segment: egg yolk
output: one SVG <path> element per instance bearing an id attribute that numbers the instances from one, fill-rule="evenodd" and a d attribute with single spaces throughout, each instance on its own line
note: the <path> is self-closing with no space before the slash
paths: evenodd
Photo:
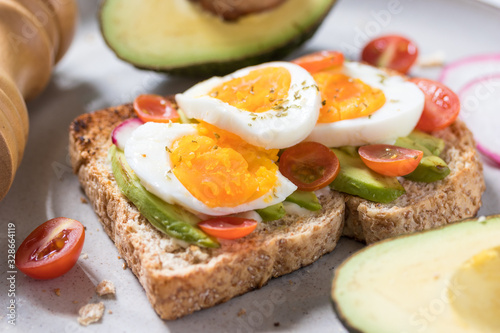
<path id="1" fill-rule="evenodd" d="M 352 78 L 344 74 L 332 71 L 317 72 L 313 76 L 318 85 L 322 99 L 322 106 L 320 110 L 320 115 L 318 119 L 318 123 L 328 123 L 367 116 L 375 112 L 385 104 L 386 99 L 384 93 L 379 89 L 371 87 L 358 79 Z"/>
<path id="2" fill-rule="evenodd" d="M 209 207 L 234 207 L 254 200 L 269 192 L 276 184 L 278 167 L 275 162 L 278 158 L 278 149 L 266 150 L 249 144 L 236 135 L 205 123 L 200 123 L 198 127 L 198 134 L 184 136 L 175 141 L 170 149 L 170 157 L 172 164 L 172 171 L 177 179 L 181 182 L 192 195 Z"/>
<path id="3" fill-rule="evenodd" d="M 277 107 L 287 98 L 291 82 L 291 76 L 289 71 L 282 67 L 266 67 L 251 71 L 247 75 L 227 81 L 211 90 L 209 95 L 242 110 L 258 113 L 267 111 Z"/>
<path id="4" fill-rule="evenodd" d="M 500 246 L 482 251 L 477 254 L 462 264 L 454 274 L 448 287 L 448 295 L 452 309 L 460 317 L 461 322 L 479 332 L 500 332 Z"/>

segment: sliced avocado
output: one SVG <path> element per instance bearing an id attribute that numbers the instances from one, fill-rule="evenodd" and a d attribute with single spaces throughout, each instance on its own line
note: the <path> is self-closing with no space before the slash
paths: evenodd
<path id="1" fill-rule="evenodd" d="M 444 179 L 451 172 L 446 162 L 438 156 L 444 148 L 444 142 L 442 139 L 434 137 L 426 133 L 414 130 L 408 137 L 401 137 L 396 140 L 395 145 L 401 147 L 423 151 L 424 155 L 416 169 L 411 173 L 403 177 L 413 181 L 424 182 L 429 183 Z"/>
<path id="2" fill-rule="evenodd" d="M 313 192 L 301 191 L 297 190 L 286 198 L 285 201 L 294 203 L 298 205 L 303 208 L 307 209 L 311 211 L 317 211 L 323 209 L 315 193 Z"/>
<path id="3" fill-rule="evenodd" d="M 350 331 L 366 333 L 413 332 L 439 333 L 446 332 L 460 333 L 485 332 L 500 332 L 500 315 L 498 303 L 500 296 L 500 215 L 466 220 L 448 225 L 439 229 L 431 230 L 383 241 L 367 247 L 358 252 L 337 268 L 333 282 L 331 296 L 334 309 L 339 318 Z"/>
<path id="4" fill-rule="evenodd" d="M 140 181 L 126 161 L 124 153 L 118 149 L 113 145 L 109 151 L 114 176 L 120 190 L 137 208 L 142 215 L 155 227 L 162 232 L 177 239 L 193 244 L 204 247 L 214 248 L 219 247 L 218 242 L 207 235 L 195 225 L 200 221 L 197 217 L 178 206 L 169 204 L 162 200 L 145 189 L 140 183 Z"/>
<path id="5" fill-rule="evenodd" d="M 408 137 L 399 137 L 394 144 L 396 146 L 405 148 L 410 149 L 418 150 L 423 152 L 424 156 L 433 156 L 434 154 L 426 147 L 413 140 Z"/>
<path id="6" fill-rule="evenodd" d="M 350 156 L 357 157 L 359 156 L 358 149 L 358 147 L 354 146 L 342 146 L 344 147 L 335 148 L 342 151 Z"/>
<path id="7" fill-rule="evenodd" d="M 286 212 L 284 208 L 283 203 L 280 202 L 280 203 L 272 205 L 262 209 L 256 209 L 256 211 L 264 221 L 272 221 L 280 219 L 286 214 Z"/>
<path id="8" fill-rule="evenodd" d="M 203 76 L 224 75 L 240 68 L 268 61 L 281 59 L 301 45 L 313 35 L 336 1 L 332 0 L 288 0 L 272 9 L 264 12 L 247 15 L 236 21 L 228 22 L 205 10 L 196 2 L 185 0 L 106 0 L 102 3 L 99 19 L 102 33 L 106 42 L 118 57 L 140 68 L 162 71 L 180 75 Z"/>
<path id="9" fill-rule="evenodd" d="M 445 143 L 443 139 L 435 137 L 431 135 L 424 132 L 418 130 L 414 130 L 409 134 L 408 138 L 423 146 L 430 150 L 433 155 L 439 156 L 445 147 Z"/>
<path id="10" fill-rule="evenodd" d="M 359 155 L 355 156 L 347 153 L 342 149 L 332 149 L 335 153 L 340 163 L 340 171 L 338 175 L 330 185 L 335 190 L 346 193 L 359 196 L 365 199 L 376 202 L 387 203 L 394 200 L 406 192 L 396 177 L 389 177 L 378 174 L 370 169 L 364 164 Z"/>
<path id="11" fill-rule="evenodd" d="M 444 178 L 450 174 L 450 170 L 447 164 L 440 157 L 436 156 L 426 156 L 421 159 L 419 164 L 415 170 L 411 173 L 403 177 L 413 181 L 424 182 L 429 183 L 444 179 Z"/>

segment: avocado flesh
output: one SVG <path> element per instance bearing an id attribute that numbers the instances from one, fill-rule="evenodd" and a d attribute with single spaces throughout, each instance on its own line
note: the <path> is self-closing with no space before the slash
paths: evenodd
<path id="1" fill-rule="evenodd" d="M 309 192 L 296 190 L 296 191 L 286 198 L 285 201 L 297 204 L 301 207 L 311 211 L 316 211 L 321 210 L 322 207 L 317 197 L 314 192 Z M 256 211 L 264 221 L 272 221 L 280 219 L 286 215 L 286 211 L 284 207 L 283 203 L 279 203 L 262 209 L 256 209 Z"/>
<path id="2" fill-rule="evenodd" d="M 312 211 L 317 211 L 323 209 L 315 193 L 311 192 L 297 190 L 286 198 L 285 201 L 294 203 L 305 209 Z"/>
<path id="3" fill-rule="evenodd" d="M 350 153 L 342 149 L 332 149 L 339 160 L 340 164 L 340 169 L 339 173 L 335 179 L 330 185 L 334 190 L 358 196 L 371 201 L 383 203 L 391 202 L 406 192 L 396 177 L 389 177 L 381 175 L 369 169 L 363 162 L 357 153 L 353 156 L 354 152 Z"/>
<path id="4" fill-rule="evenodd" d="M 214 248 L 219 247 L 218 242 L 204 233 L 196 225 L 200 220 L 194 215 L 177 206 L 169 204 L 159 198 L 146 190 L 140 183 L 140 181 L 126 161 L 124 153 L 118 149 L 113 145 L 109 151 L 114 176 L 120 190 L 137 208 L 142 215 L 155 227 L 162 232 L 172 237 L 186 242 L 204 247 Z"/>
<path id="5" fill-rule="evenodd" d="M 284 208 L 283 203 L 279 202 L 281 203 L 276 204 L 260 209 L 256 209 L 256 211 L 264 221 L 272 221 L 280 219 L 286 214 L 286 212 Z"/>
<path id="6" fill-rule="evenodd" d="M 413 172 L 403 177 L 410 180 L 421 182 L 425 182 L 429 183 L 444 179 L 451 172 L 448 166 L 439 156 L 426 156 L 422 158 L 417 167 Z"/>
<path id="7" fill-rule="evenodd" d="M 414 131 L 407 137 L 401 137 L 396 140 L 395 145 L 406 148 L 423 151 L 424 155 L 417 167 L 412 173 L 404 176 L 405 178 L 413 181 L 429 183 L 444 179 L 450 173 L 450 169 L 444 160 L 439 157 L 439 154 L 444 150 L 444 141 L 441 139 L 419 131 Z"/>
<path id="8" fill-rule="evenodd" d="M 413 130 L 408 136 L 408 138 L 426 147 L 433 155 L 438 156 L 441 154 L 445 147 L 445 143 L 443 139 L 435 137 L 431 135 L 424 132 L 417 130 Z"/>
<path id="9" fill-rule="evenodd" d="M 105 40 L 118 57 L 133 64 L 138 67 L 185 75 L 203 76 L 227 74 L 239 68 L 273 60 L 281 59 L 311 37 L 333 5 L 336 0 L 289 0 L 272 10 L 243 17 L 235 22 L 227 22 L 214 15 L 204 11 L 198 4 L 187 0 L 105 0 L 101 6 L 100 17 L 101 30 Z"/>
<path id="10" fill-rule="evenodd" d="M 469 332 L 500 332 L 500 308 L 497 303 L 500 298 L 500 267 L 498 258 L 500 242 L 500 215 L 487 217 L 484 221 L 473 219 L 453 224 L 440 228 L 380 242 L 364 249 L 352 256 L 337 269 L 334 279 L 331 296 L 334 308 L 338 316 L 350 331 L 372 333 L 409 332 L 426 332 L 431 333 L 452 332 L 456 333 Z M 491 302 L 497 302 L 494 307 Z M 482 301 L 478 303 L 478 296 Z"/>

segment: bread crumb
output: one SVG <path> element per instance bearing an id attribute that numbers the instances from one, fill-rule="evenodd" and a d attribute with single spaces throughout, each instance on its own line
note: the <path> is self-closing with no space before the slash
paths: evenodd
<path id="1" fill-rule="evenodd" d="M 100 231 L 98 227 L 96 230 L 98 233 Z"/>
<path id="2" fill-rule="evenodd" d="M 113 314 L 112 310 L 108 310 L 108 314 Z"/>
<path id="3" fill-rule="evenodd" d="M 77 304 L 79 302 L 75 300 L 74 299 L 73 304 Z"/>
<path id="4" fill-rule="evenodd" d="M 417 61 L 417 65 L 421 67 L 440 67 L 444 65 L 446 56 L 445 55 L 444 51 L 437 51 L 435 53 L 419 57 Z"/>
<path id="5" fill-rule="evenodd" d="M 111 281 L 107 280 L 102 280 L 96 287 L 96 293 L 100 296 L 112 294 L 113 296 L 115 293 L 115 287 L 113 283 Z"/>
<path id="6" fill-rule="evenodd" d="M 124 262 L 122 266 L 123 270 L 127 269 L 127 264 Z"/>
<path id="7" fill-rule="evenodd" d="M 83 259 L 88 259 L 88 254 L 87 253 L 83 253 L 79 256 Z"/>
<path id="8" fill-rule="evenodd" d="M 87 204 L 88 202 L 86 198 L 82 197 L 81 196 L 80 200 L 82 204 Z"/>
<path id="9" fill-rule="evenodd" d="M 243 307 L 237 314 L 238 317 L 240 317 L 246 314 L 246 311 Z"/>
<path id="10" fill-rule="evenodd" d="M 54 288 L 54 293 L 58 296 L 60 296 L 60 288 L 56 288 L 55 290 Z"/>
<path id="11" fill-rule="evenodd" d="M 121 259 L 121 256 L 116 257 L 119 259 Z"/>
<path id="12" fill-rule="evenodd" d="M 91 303 L 87 304 L 80 308 L 78 313 L 79 313 L 78 321 L 80 325 L 86 326 L 92 323 L 99 321 L 102 317 L 104 313 L 105 308 L 103 302 L 98 302 L 100 303 Z"/>

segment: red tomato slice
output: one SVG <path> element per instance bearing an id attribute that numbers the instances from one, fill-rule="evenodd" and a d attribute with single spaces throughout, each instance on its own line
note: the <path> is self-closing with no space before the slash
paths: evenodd
<path id="1" fill-rule="evenodd" d="M 425 96 L 425 103 L 423 112 L 416 128 L 426 132 L 430 132 L 446 128 L 456 120 L 460 111 L 460 102 L 458 97 L 454 92 L 444 85 L 438 82 L 421 78 L 413 78 L 409 80 L 416 84 L 421 89 Z"/>
<path id="2" fill-rule="evenodd" d="M 403 74 L 407 72 L 417 59 L 418 53 L 418 48 L 413 42 L 399 35 L 387 35 L 375 39 L 369 42 L 364 48 L 361 55 L 362 60 L 374 66 L 393 69 Z"/>
<path id="3" fill-rule="evenodd" d="M 416 169 L 423 156 L 423 152 L 418 150 L 409 149 L 391 145 L 379 144 L 369 145 L 360 147 L 358 151 L 359 154 L 364 163 L 372 170 L 380 174 L 394 177 L 407 175 Z"/>
<path id="4" fill-rule="evenodd" d="M 222 217 L 218 217 L 203 221 L 197 224 L 206 234 L 212 236 L 223 239 L 236 239 L 244 237 L 248 235 L 255 229 L 257 225 L 257 221 L 250 219 L 241 218 L 237 217 L 229 217 L 226 216 Z"/>
<path id="5" fill-rule="evenodd" d="M 320 51 L 311 54 L 300 57 L 291 62 L 294 63 L 302 67 L 311 73 L 315 73 L 323 70 L 342 66 L 344 61 L 344 57 L 342 53 L 337 51 Z"/>
<path id="6" fill-rule="evenodd" d="M 74 266 L 77 261 L 82 249 L 85 237 L 85 233 L 83 225 L 78 221 L 71 219 L 62 217 L 58 217 L 50 220 L 37 227 L 21 244 L 16 253 L 15 263 L 19 270 L 31 277 L 37 279 L 50 279 L 58 277 L 66 273 Z"/>
<path id="7" fill-rule="evenodd" d="M 330 184 L 336 177 L 340 170 L 340 164 L 334 152 L 322 144 L 315 142 L 302 142 L 285 150 L 279 160 L 279 169 L 281 173 L 297 186 L 299 190 L 306 191 L 313 191 L 324 187 Z"/>
<path id="8" fill-rule="evenodd" d="M 167 123 L 171 121 L 174 122 L 178 121 L 180 117 L 178 113 L 170 101 L 159 95 L 144 94 L 138 96 L 134 101 L 133 106 L 140 119 L 144 122 L 156 122 Z"/>

